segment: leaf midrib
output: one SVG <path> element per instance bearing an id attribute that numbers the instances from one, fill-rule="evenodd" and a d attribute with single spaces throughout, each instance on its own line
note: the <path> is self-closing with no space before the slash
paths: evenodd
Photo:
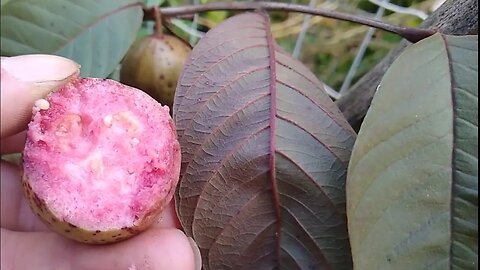
<path id="1" fill-rule="evenodd" d="M 276 125 L 275 125 L 277 113 L 276 102 L 277 97 L 276 92 L 276 64 L 277 62 L 275 56 L 275 42 L 270 27 L 270 20 L 268 16 L 265 12 L 259 13 L 263 18 L 264 26 L 266 34 L 268 53 L 269 51 L 270 79 L 270 144 L 269 162 L 270 168 L 270 179 L 272 187 L 272 191 L 273 205 L 277 216 L 276 233 L 276 255 L 278 263 L 280 265 L 281 249 L 281 231 L 282 225 L 281 220 L 280 197 L 276 177 L 276 170 L 275 166 L 276 160 L 275 156 L 276 150 Z"/>
<path id="2" fill-rule="evenodd" d="M 451 169 L 450 193 L 449 208 L 450 212 L 449 223 L 450 234 L 448 239 L 449 243 L 448 265 L 449 269 L 453 269 L 453 250 L 454 216 L 454 196 L 453 192 L 455 180 L 455 170 L 456 166 L 455 157 L 455 148 L 456 128 L 455 121 L 457 114 L 455 108 L 455 100 L 454 85 L 455 85 L 453 76 L 452 59 L 450 50 L 449 50 L 446 38 L 443 34 L 440 34 L 441 39 L 445 52 L 447 60 L 447 64 L 449 72 L 448 73 L 450 77 L 450 96 L 452 112 L 452 151 L 450 156 L 451 162 L 450 160 L 452 171 Z"/>

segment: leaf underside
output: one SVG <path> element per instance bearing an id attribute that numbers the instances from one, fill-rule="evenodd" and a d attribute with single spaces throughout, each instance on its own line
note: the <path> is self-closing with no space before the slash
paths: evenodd
<path id="1" fill-rule="evenodd" d="M 478 36 L 453 37 L 437 34 L 410 47 L 398 58 L 385 75 L 363 124 L 354 148 L 348 171 L 347 190 L 347 209 L 349 232 L 355 269 L 478 269 L 478 70 Z"/>
<path id="2" fill-rule="evenodd" d="M 69 58 L 77 62 L 82 66 L 81 75 L 85 77 L 99 77 L 104 78 L 112 72 L 121 60 L 134 40 L 142 20 L 142 9 L 140 4 L 135 0 L 98 1 L 94 0 L 47 0 L 43 1 L 27 0 L 16 0 L 2 6 L 1 15 L 1 56 L 11 56 L 25 54 L 55 54 Z"/>
<path id="3" fill-rule="evenodd" d="M 350 247 L 347 235 L 345 208 L 345 190 L 346 168 L 356 135 L 325 92 L 322 85 L 308 69 L 281 50 L 271 37 L 268 18 L 263 14 L 248 13 L 232 17 L 211 31 L 196 45 L 187 62 L 177 87 L 173 113 L 182 150 L 182 163 L 181 178 L 176 197 L 177 212 L 187 234 L 195 239 L 201 251 L 204 269 L 275 269 L 279 267 L 286 269 L 351 269 Z"/>

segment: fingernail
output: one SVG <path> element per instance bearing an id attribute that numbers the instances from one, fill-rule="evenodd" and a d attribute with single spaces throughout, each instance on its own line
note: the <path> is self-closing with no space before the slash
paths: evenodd
<path id="1" fill-rule="evenodd" d="M 197 245 L 193 239 L 194 238 L 188 237 L 187 237 L 194 254 L 195 264 L 195 269 L 197 270 L 201 270 L 202 268 L 202 259 L 200 251 Z"/>
<path id="2" fill-rule="evenodd" d="M 64 84 L 78 77 L 79 73 L 80 65 L 69 59 L 62 57 L 53 55 L 33 54 L 25 55 L 10 57 L 2 57 L 1 60 L 2 78 L 4 76 L 3 73 L 7 73 L 11 77 L 19 81 L 30 84 L 36 90 L 43 92 L 49 92 L 55 90 Z"/>

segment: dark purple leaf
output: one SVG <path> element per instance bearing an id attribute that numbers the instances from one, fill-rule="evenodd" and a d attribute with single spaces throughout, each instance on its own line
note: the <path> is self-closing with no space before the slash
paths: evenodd
<path id="1" fill-rule="evenodd" d="M 204 269 L 275 269 L 281 267 L 287 269 L 351 269 L 352 265 L 345 213 L 345 183 L 347 166 L 356 135 L 323 89 L 323 85 L 310 71 L 279 48 L 271 36 L 269 20 L 265 14 L 246 13 L 231 18 L 209 32 L 193 50 L 183 72 L 177 88 L 174 107 L 174 116 L 182 149 L 182 176 L 176 196 L 177 212 L 187 235 L 192 236 L 200 247 Z"/>

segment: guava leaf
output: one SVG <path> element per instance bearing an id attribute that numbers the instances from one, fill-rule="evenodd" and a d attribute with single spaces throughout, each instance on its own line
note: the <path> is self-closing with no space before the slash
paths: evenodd
<path id="1" fill-rule="evenodd" d="M 459 37 L 437 34 L 413 45 L 398 58 L 386 73 L 374 98 L 373 102 L 359 133 L 349 166 L 347 182 L 347 211 L 350 238 L 355 269 L 478 269 L 478 36 L 463 36 Z"/>
<path id="2" fill-rule="evenodd" d="M 166 1 L 164 0 L 142 0 L 142 1 L 148 9 L 149 8 L 156 6 L 160 6 Z"/>
<path id="3" fill-rule="evenodd" d="M 106 77 L 113 71 L 123 57 L 134 40 L 142 20 L 142 5 L 136 0 L 118 0 L 114 1 L 104 0 L 47 0 L 43 1 L 29 0 L 15 0 L 3 5 L 1 11 L 1 55 L 8 56 L 37 53 L 60 55 L 71 59 L 81 64 L 81 75 L 85 77 Z"/>
<path id="4" fill-rule="evenodd" d="M 176 197 L 177 212 L 186 233 L 194 238 L 201 251 L 204 269 L 275 269 L 280 266 L 286 269 L 351 269 L 352 265 L 347 231 L 345 209 L 345 183 L 347 166 L 356 135 L 323 89 L 323 85 L 307 68 L 280 49 L 272 38 L 268 16 L 263 14 L 247 13 L 232 17 L 207 33 L 194 48 L 179 80 L 174 103 L 174 117 L 182 150 L 182 163 L 181 178 Z"/>
<path id="5" fill-rule="evenodd" d="M 0 3 L 1 7 L 2 6 L 12 1 L 13 0 L 1 0 Z"/>

